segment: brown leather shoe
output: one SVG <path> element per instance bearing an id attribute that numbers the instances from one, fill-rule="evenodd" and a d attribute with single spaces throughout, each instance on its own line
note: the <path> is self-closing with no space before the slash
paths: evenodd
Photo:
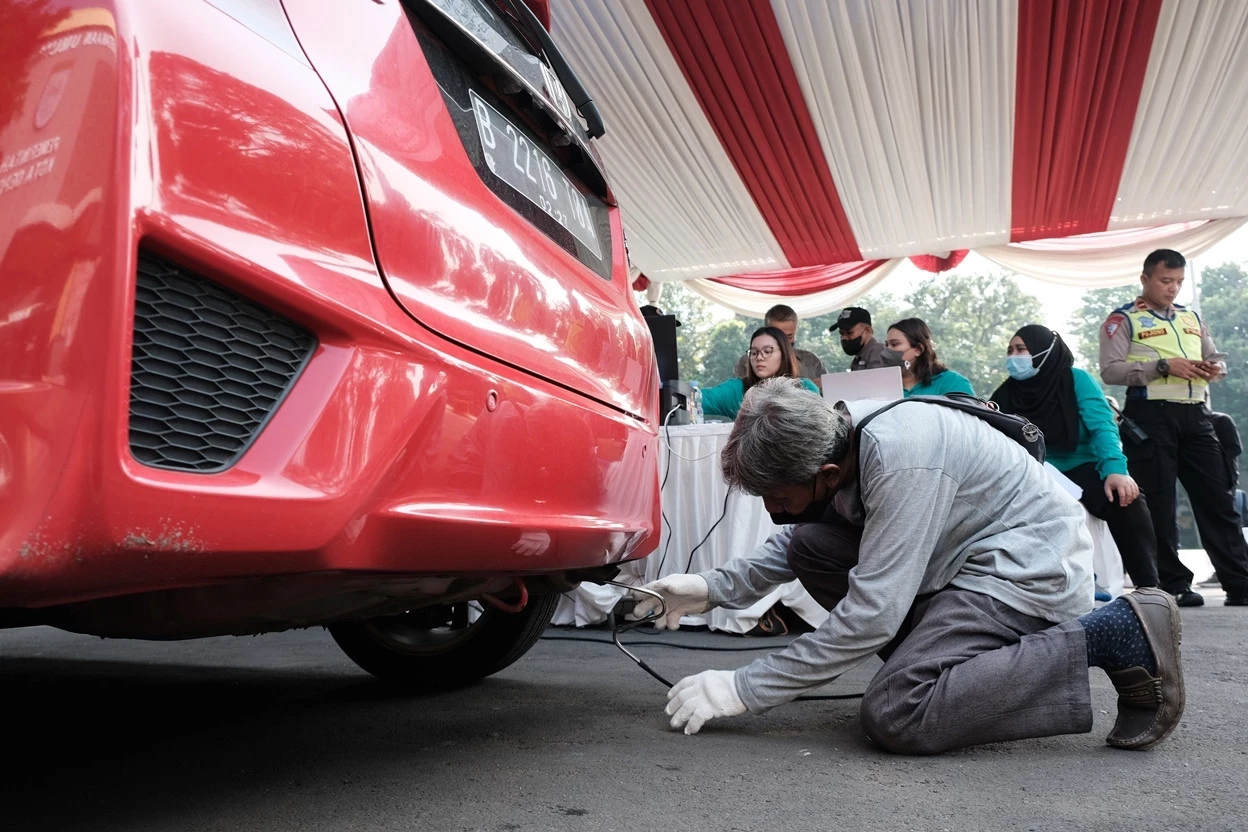
<path id="1" fill-rule="evenodd" d="M 1185 706 L 1185 690 L 1180 658 L 1181 620 L 1177 603 L 1169 593 L 1155 588 L 1143 588 L 1123 596 L 1131 606 L 1142 626 L 1156 663 L 1156 677 L 1140 666 L 1109 673 L 1110 678 L 1119 694 L 1117 719 L 1113 729 L 1106 738 L 1107 745 L 1128 749 L 1145 749 L 1165 739 L 1179 723 Z"/>

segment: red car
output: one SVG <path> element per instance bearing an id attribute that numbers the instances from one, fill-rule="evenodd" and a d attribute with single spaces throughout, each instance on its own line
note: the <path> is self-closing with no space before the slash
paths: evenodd
<path id="1" fill-rule="evenodd" d="M 527 6 L 516 0 L 7 0 L 0 35 L 0 626 L 48 625 L 101 636 L 176 639 L 325 625 L 356 663 L 383 677 L 431 687 L 463 683 L 499 670 L 526 652 L 548 623 L 559 593 L 653 550 L 658 526 L 657 369 L 649 334 L 631 298 L 621 221 L 591 140 L 602 124 Z"/>

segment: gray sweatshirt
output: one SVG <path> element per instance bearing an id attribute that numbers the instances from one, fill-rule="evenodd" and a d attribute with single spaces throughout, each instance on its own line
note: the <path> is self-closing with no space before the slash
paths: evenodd
<path id="1" fill-rule="evenodd" d="M 861 504 L 855 489 L 841 490 L 834 502 L 839 513 L 863 527 L 858 565 L 850 571 L 848 593 L 820 628 L 796 639 L 779 652 L 758 659 L 735 673 L 737 691 L 750 711 L 758 714 L 834 679 L 879 651 L 897 634 L 916 596 L 951 586 L 988 595 L 1025 614 L 1060 623 L 1093 609 L 1092 545 L 1083 508 L 1014 441 L 974 416 L 933 404 L 900 404 L 872 420 L 862 432 L 859 451 Z M 763 543 L 752 555 L 701 574 L 707 580 L 713 605 L 739 609 L 748 606 L 776 585 L 794 579 L 785 557 L 792 527 L 786 527 Z M 848 405 L 855 425 L 881 405 L 877 402 L 858 402 Z"/>

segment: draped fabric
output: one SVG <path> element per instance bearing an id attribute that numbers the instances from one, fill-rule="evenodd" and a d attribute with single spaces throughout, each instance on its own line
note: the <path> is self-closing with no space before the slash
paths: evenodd
<path id="1" fill-rule="evenodd" d="M 607 134 L 594 142 L 605 161 L 614 194 L 619 201 L 628 238 L 631 261 L 653 281 L 678 280 L 782 269 L 790 265 L 712 128 L 644 3 L 627 0 L 552 0 L 552 34 L 590 91 L 607 124 Z"/>
<path id="2" fill-rule="evenodd" d="M 840 263 L 828 266 L 800 267 L 774 273 L 741 274 L 722 278 L 711 278 L 713 282 L 741 289 L 777 296 L 797 296 L 821 292 L 856 281 L 881 267 L 885 261 L 862 261 L 850 263 Z"/>
<path id="3" fill-rule="evenodd" d="M 1181 223 L 1161 227 L 1113 231 L 1059 239 L 981 248 L 977 253 L 1010 271 L 1052 283 L 1091 288 L 1117 286 L 1134 281 L 1141 273 L 1144 256 L 1158 248 L 1170 248 L 1183 252 L 1189 259 L 1200 255 L 1244 224 L 1244 217 L 1204 222 Z"/>
<path id="4" fill-rule="evenodd" d="M 830 174 L 776 20 L 768 0 L 647 0 L 647 5 L 721 141 L 793 268 L 861 259 Z"/>
<path id="5" fill-rule="evenodd" d="M 1013 93 L 1014 41 L 1017 17 L 1015 2 L 892 2 L 776 0 L 773 4 L 794 65 L 864 259 L 929 253 L 1008 241 L 1009 192 L 999 186 L 1009 181 Z"/>
<path id="6" fill-rule="evenodd" d="M 1127 151 L 1162 0 L 1098 0 L 1088 3 L 1070 3 L 1063 0 L 1028 0 L 1020 5 L 1016 91 L 1011 242 L 1093 233 L 1106 229 Z"/>
<path id="7" fill-rule="evenodd" d="M 800 317 L 808 317 L 820 315 L 842 308 L 878 284 L 903 262 L 904 258 L 882 261 L 873 261 L 879 264 L 872 270 L 859 275 L 851 281 L 810 293 L 796 296 L 773 295 L 731 285 L 720 280 L 704 279 L 689 281 L 685 285 L 696 293 L 738 313 L 755 317 L 762 317 L 765 310 L 776 303 L 782 302 L 793 308 Z"/>
<path id="8" fill-rule="evenodd" d="M 603 111 L 609 132 L 597 144 L 622 211 L 633 261 L 652 281 L 694 280 L 703 294 L 734 297 L 754 314 L 798 291 L 850 300 L 879 275 L 868 269 L 851 283 L 811 280 L 825 267 L 971 249 L 1032 276 L 1087 285 L 1138 273 L 1149 240 L 1168 238 L 1197 245 L 1226 228 L 1215 223 L 1248 215 L 1248 4 L 1238 0 L 714 0 L 550 0 L 553 35 Z M 1137 239 L 1135 248 L 1079 235 L 1157 227 L 1170 229 Z M 1014 248 L 1074 237 L 1072 245 Z"/>
<path id="9" fill-rule="evenodd" d="M 913 255 L 909 258 L 914 265 L 925 272 L 938 273 L 956 268 L 968 255 L 969 249 L 960 249 L 945 255 L 928 254 L 922 255 Z"/>
<path id="10" fill-rule="evenodd" d="M 1163 3 L 1143 91 L 1110 227 L 1119 228 L 1146 226 L 1198 218 L 1238 217 L 1248 214 L 1248 133 L 1245 129 L 1244 102 L 1248 100 L 1248 4 L 1238 0 Z"/>

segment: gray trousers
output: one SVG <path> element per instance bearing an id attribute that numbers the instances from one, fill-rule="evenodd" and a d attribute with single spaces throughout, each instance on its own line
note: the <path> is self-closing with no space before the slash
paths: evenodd
<path id="1" fill-rule="evenodd" d="M 986 743 L 1091 731 L 1092 717 L 1085 631 L 1075 620 L 1058 625 L 1021 613 L 987 595 L 951 587 L 916 598 L 899 633 L 879 655 L 885 663 L 868 686 L 861 703 L 861 721 L 868 736 L 882 748 L 893 753 L 930 754 Z M 804 524 L 795 528 L 788 554 L 790 567 L 813 598 L 830 611 L 848 592 L 848 571 L 857 564 L 861 528 L 835 521 Z"/>

